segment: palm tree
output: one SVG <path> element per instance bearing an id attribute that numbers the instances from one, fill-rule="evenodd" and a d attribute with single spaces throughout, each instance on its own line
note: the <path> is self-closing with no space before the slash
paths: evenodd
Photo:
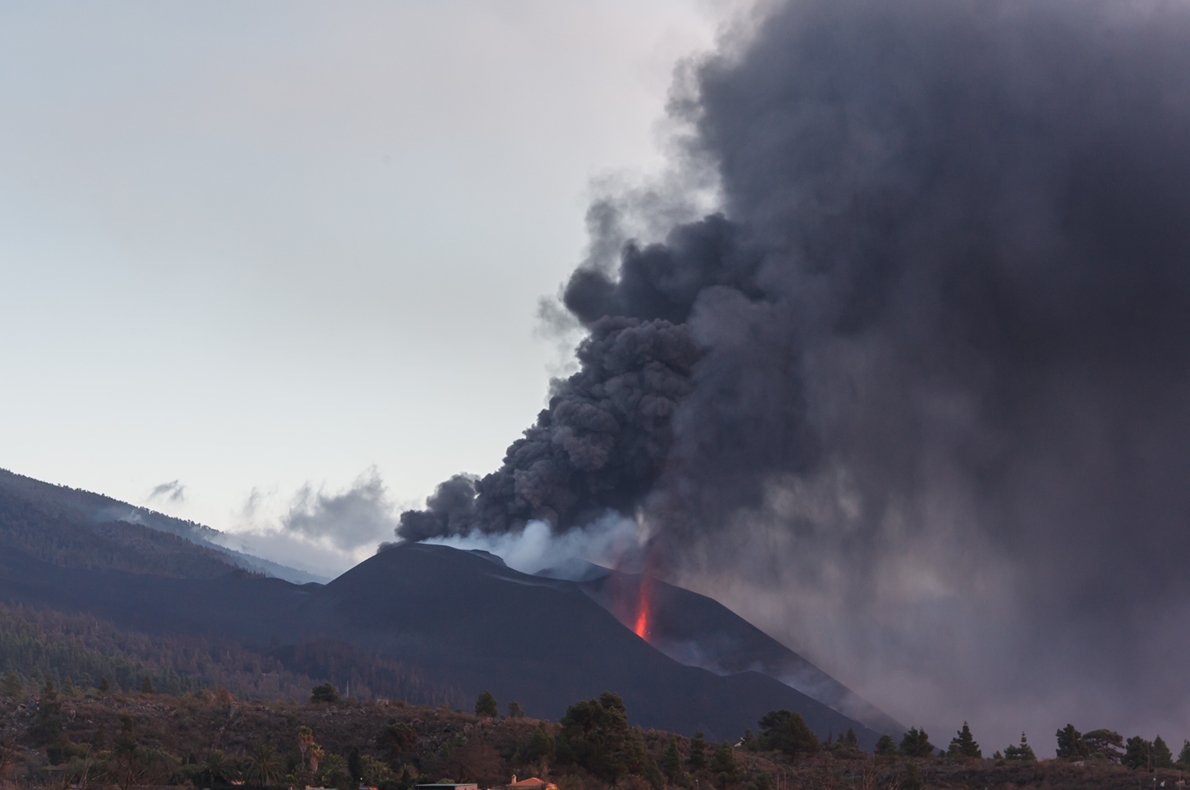
<path id="1" fill-rule="evenodd" d="M 203 764 L 203 771 L 211 785 L 218 784 L 225 784 L 229 780 L 233 778 L 236 772 L 234 763 L 219 750 L 214 750 L 208 754 Z"/>
<path id="2" fill-rule="evenodd" d="M 298 733 L 299 750 L 301 757 L 301 764 L 303 768 L 306 766 L 308 749 L 314 744 L 313 733 L 310 727 L 306 726 L 300 726 Z"/>
<path id="3" fill-rule="evenodd" d="M 248 765 L 247 778 L 257 786 L 262 787 L 273 784 L 281 776 L 282 766 L 276 755 L 275 750 L 270 744 L 260 744 L 248 758 Z"/>
<path id="4" fill-rule="evenodd" d="M 310 746 L 307 752 L 308 759 L 310 764 L 310 770 L 314 773 L 318 772 L 320 761 L 324 758 L 325 753 L 321 746 L 315 743 Z"/>
<path id="5" fill-rule="evenodd" d="M 331 754 L 324 757 L 322 764 L 322 770 L 321 775 L 326 785 L 334 787 L 340 786 L 345 777 L 345 765 L 341 756 L 335 754 Z"/>

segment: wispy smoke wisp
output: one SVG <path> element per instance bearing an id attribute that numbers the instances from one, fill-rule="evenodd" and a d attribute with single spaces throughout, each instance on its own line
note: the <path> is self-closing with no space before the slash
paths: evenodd
<path id="1" fill-rule="evenodd" d="M 185 501 L 185 485 L 181 484 L 178 479 L 160 484 L 154 487 L 147 499 L 149 501 L 161 500 L 176 504 L 181 503 Z"/>

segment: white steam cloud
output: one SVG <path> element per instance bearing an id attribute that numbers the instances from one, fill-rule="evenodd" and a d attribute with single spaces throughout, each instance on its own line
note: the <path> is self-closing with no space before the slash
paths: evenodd
<path id="1" fill-rule="evenodd" d="M 519 532 L 490 534 L 474 531 L 464 536 L 453 536 L 427 539 L 424 543 L 466 550 L 482 550 L 500 557 L 509 567 L 524 573 L 545 575 L 576 580 L 586 578 L 595 570 L 592 565 L 635 571 L 639 569 L 649 535 L 647 526 L 613 512 L 609 512 L 587 526 L 573 528 L 560 534 L 552 534 L 549 525 L 541 521 L 531 521 Z"/>

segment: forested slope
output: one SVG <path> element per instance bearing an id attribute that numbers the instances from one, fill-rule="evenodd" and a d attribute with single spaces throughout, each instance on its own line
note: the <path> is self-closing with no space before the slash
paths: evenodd
<path id="1" fill-rule="evenodd" d="M 48 676 L 58 687 L 73 686 L 81 691 L 106 686 L 114 691 L 140 691 L 147 677 L 150 688 L 168 695 L 221 687 L 249 699 L 303 700 L 312 686 L 331 681 L 362 698 L 386 697 L 422 704 L 460 704 L 464 698 L 459 689 L 427 680 L 421 671 L 342 642 L 315 639 L 262 651 L 251 650 L 233 640 L 198 636 L 151 634 L 119 628 L 112 622 L 92 616 L 25 606 L 0 604 L 0 676 L 12 671 L 23 686 L 40 685 Z"/>
<path id="2" fill-rule="evenodd" d="M 109 549 L 87 564 L 79 564 L 79 557 L 85 557 L 89 549 L 106 549 L 102 543 L 85 544 L 85 532 L 98 532 L 110 542 L 139 550 L 148 560 L 157 561 L 164 554 L 185 554 L 186 544 L 204 549 L 206 557 L 230 565 L 299 583 L 326 581 L 315 575 L 227 548 L 221 544 L 224 534 L 198 523 L 171 517 L 144 507 L 138 507 L 100 494 L 48 483 L 0 469 L 0 503 L 8 505 L 8 515 L 0 509 L 0 531 L 7 529 L 20 533 L 15 546 L 53 562 L 59 557 L 77 567 L 103 567 L 103 561 L 113 562 L 112 569 L 128 570 L 132 567 L 125 557 L 117 559 Z M 28 539 L 30 528 L 48 528 L 60 546 L 55 553 L 38 552 L 39 539 Z M 205 572 L 196 568 L 185 572 L 171 560 L 161 572 L 188 576 Z M 66 544 L 75 547 L 75 551 L 62 551 Z"/>
<path id="3" fill-rule="evenodd" d="M 181 578 L 211 578 L 231 572 L 235 568 L 225 556 L 212 549 L 196 545 L 179 536 L 158 531 L 141 525 L 118 521 L 87 523 L 61 508 L 44 508 L 0 486 L 0 549 L 18 550 L 36 558 L 61 567 L 151 574 Z"/>

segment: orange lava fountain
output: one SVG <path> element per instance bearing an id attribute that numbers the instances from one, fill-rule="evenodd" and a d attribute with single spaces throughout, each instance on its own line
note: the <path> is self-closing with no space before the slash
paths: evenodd
<path id="1" fill-rule="evenodd" d="M 634 631 L 638 637 L 647 640 L 648 635 L 649 605 L 649 577 L 646 575 L 642 575 L 638 595 L 638 603 L 637 614 L 635 622 Z"/>
<path id="2" fill-rule="evenodd" d="M 637 636 L 642 638 L 646 638 L 647 632 L 647 619 L 648 614 L 647 607 L 642 601 L 637 617 L 634 630 Z"/>

